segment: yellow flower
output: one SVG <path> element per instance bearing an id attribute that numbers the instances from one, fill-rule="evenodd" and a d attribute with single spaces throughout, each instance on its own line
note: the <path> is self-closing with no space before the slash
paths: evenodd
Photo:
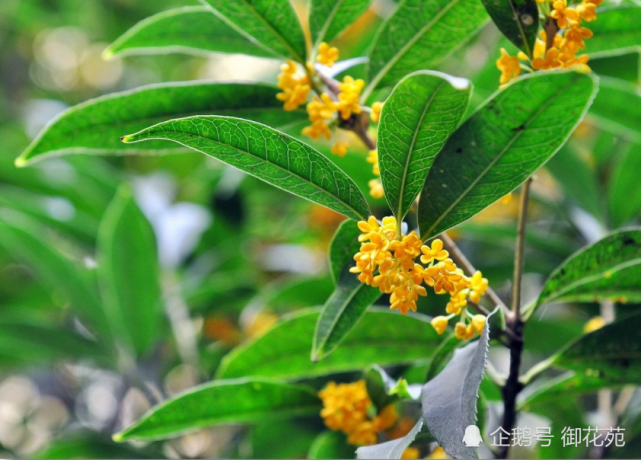
<path id="1" fill-rule="evenodd" d="M 462 340 L 466 339 L 467 337 L 467 329 L 466 324 L 462 322 L 458 322 L 455 326 L 455 335 L 457 339 Z"/>
<path id="2" fill-rule="evenodd" d="M 338 95 L 338 109 L 342 119 L 346 120 L 350 118 L 352 114 L 360 114 L 362 109 L 359 103 L 360 94 L 364 86 L 364 82 L 361 78 L 356 80 L 350 76 L 345 76 L 343 82 L 338 84 L 340 91 Z"/>
<path id="3" fill-rule="evenodd" d="M 592 318 L 584 325 L 584 327 L 583 332 L 587 334 L 588 333 L 592 332 L 601 328 L 606 325 L 604 318 L 600 316 L 596 316 Z"/>
<path id="4" fill-rule="evenodd" d="M 431 324 L 437 332 L 440 335 L 444 333 L 447 328 L 448 324 L 448 320 L 446 317 L 442 316 L 436 316 L 438 317 L 434 317 L 431 321 Z"/>
<path id="5" fill-rule="evenodd" d="M 481 335 L 485 326 L 486 318 L 484 315 L 477 315 L 473 316 L 471 324 L 473 329 L 476 333 L 476 334 Z"/>
<path id="6" fill-rule="evenodd" d="M 339 141 L 334 144 L 331 149 L 331 153 L 340 157 L 344 157 L 346 155 L 349 144 L 347 141 Z"/>
<path id="7" fill-rule="evenodd" d="M 475 303 L 479 303 L 481 298 L 485 293 L 488 287 L 488 280 L 485 278 L 483 278 L 481 271 L 477 271 L 470 279 L 469 287 L 470 291 L 469 297 L 471 301 Z"/>
<path id="8" fill-rule="evenodd" d="M 372 105 L 370 115 L 370 120 L 374 123 L 378 123 L 382 109 L 383 105 L 383 103 L 379 102 L 374 102 Z"/>
<path id="9" fill-rule="evenodd" d="M 580 49 L 585 49 L 584 39 L 589 39 L 594 35 L 589 29 L 582 27 L 576 23 L 572 23 L 565 32 L 561 45 L 561 49 L 564 53 L 573 55 Z"/>
<path id="10" fill-rule="evenodd" d="M 571 22 L 580 22 L 581 19 L 577 11 L 567 6 L 567 0 L 556 0 L 553 4 L 553 10 L 551 13 L 551 17 L 555 19 L 559 28 L 564 29 L 568 27 Z"/>
<path id="11" fill-rule="evenodd" d="M 442 447 L 438 445 L 431 453 L 428 457 L 430 459 L 439 459 L 439 460 L 443 459 L 447 459 L 449 458 Z M 536 1 L 542 2 L 548 0 L 538 0 Z"/>
<path id="12" fill-rule="evenodd" d="M 376 199 L 380 199 L 384 197 L 384 191 L 382 183 L 383 182 L 379 179 L 371 179 L 368 183 L 368 185 L 370 189 L 370 196 L 371 196 Z"/>
<path id="13" fill-rule="evenodd" d="M 332 67 L 339 58 L 339 51 L 337 47 L 332 47 L 324 42 L 320 44 L 318 51 L 317 61 L 322 64 L 328 67 Z"/>
<path id="14" fill-rule="evenodd" d="M 583 2 L 576 6 L 576 10 L 582 19 L 588 22 L 596 20 L 597 18 L 596 8 L 602 3 L 602 0 L 583 0 Z"/>
<path id="15" fill-rule="evenodd" d="M 331 131 L 327 123 L 334 117 L 337 107 L 336 102 L 332 99 L 330 95 L 326 93 L 322 93 L 320 99 L 318 96 L 314 96 L 312 101 L 307 104 L 307 110 L 309 118 L 312 124 L 302 130 L 303 134 L 308 136 L 315 140 L 324 135 L 329 140 L 331 137 Z"/>
<path id="16" fill-rule="evenodd" d="M 296 109 L 301 105 L 305 104 L 309 95 L 311 89 L 309 77 L 299 72 L 296 63 L 290 60 L 281 66 L 281 72 L 278 78 L 278 86 L 283 92 L 277 94 L 277 99 L 284 102 L 284 110 L 291 111 Z"/>
<path id="17" fill-rule="evenodd" d="M 373 420 L 374 425 L 378 431 L 382 431 L 386 430 L 390 428 L 397 422 L 398 418 L 398 414 L 394 405 L 391 404 L 384 407 L 378 415 Z"/>
<path id="18" fill-rule="evenodd" d="M 370 150 L 368 155 L 367 162 L 373 165 L 373 169 L 372 170 L 374 175 L 379 176 L 380 176 L 380 171 L 377 150 Z"/>
<path id="19" fill-rule="evenodd" d="M 439 239 L 435 239 L 432 243 L 431 248 L 428 246 L 422 246 L 421 251 L 423 254 L 420 259 L 423 264 L 428 264 L 435 260 L 438 261 L 443 261 L 449 257 L 449 252 L 443 249 L 443 242 Z"/>
<path id="20" fill-rule="evenodd" d="M 401 459 L 408 459 L 410 460 L 415 459 L 419 459 L 420 457 L 420 451 L 418 448 L 414 447 L 410 447 L 406 448 L 401 457 Z"/>
<path id="21" fill-rule="evenodd" d="M 562 67 L 563 63 L 560 58 L 560 50 L 556 48 L 550 48 L 547 52 L 544 58 L 536 58 L 532 60 L 532 67 L 537 70 L 547 70 Z"/>
<path id="22" fill-rule="evenodd" d="M 364 380 L 359 380 L 358 382 L 338 384 L 331 382 L 322 390 L 318 394 L 323 404 L 323 408 L 320 414 L 326 425 L 333 430 L 340 430 L 347 433 L 352 431 L 367 419 L 367 411 L 372 403 L 367 391 L 366 385 Z"/>
<path id="23" fill-rule="evenodd" d="M 521 69 L 519 61 L 517 57 L 510 56 L 508 52 L 503 48 L 501 48 L 501 56 L 496 62 L 497 67 L 502 73 L 500 80 L 500 84 L 505 84 L 512 79 L 518 77 L 521 73 Z"/>

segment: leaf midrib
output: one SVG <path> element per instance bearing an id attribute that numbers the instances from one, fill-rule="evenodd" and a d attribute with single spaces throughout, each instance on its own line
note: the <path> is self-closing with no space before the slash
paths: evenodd
<path id="1" fill-rule="evenodd" d="M 532 51 L 529 44 L 528 40 L 515 7 L 513 0 L 508 0 L 511 8 L 520 33 L 526 50 L 526 54 L 530 57 L 532 57 Z"/>
<path id="2" fill-rule="evenodd" d="M 330 13 L 327 20 L 323 25 L 314 43 L 314 50 L 319 46 L 321 42 L 325 37 L 330 25 L 344 1 L 345 0 L 335 0 L 335 4 Z"/>

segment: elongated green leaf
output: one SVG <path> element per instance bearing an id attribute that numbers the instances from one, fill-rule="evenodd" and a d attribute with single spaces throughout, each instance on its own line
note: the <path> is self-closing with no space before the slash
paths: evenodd
<path id="1" fill-rule="evenodd" d="M 347 444 L 345 434 L 341 432 L 331 431 L 325 431 L 316 438 L 310 447 L 307 458 L 312 459 L 346 459 L 354 457 L 354 447 Z"/>
<path id="2" fill-rule="evenodd" d="M 357 459 L 400 459 L 402 456 L 406 448 L 409 447 L 423 427 L 423 421 L 421 418 L 410 431 L 408 434 L 400 438 L 389 441 L 379 444 L 368 446 L 359 447 L 356 452 L 357 454 Z"/>
<path id="3" fill-rule="evenodd" d="M 309 24 L 311 32 L 312 40 L 315 44 L 319 44 L 324 41 L 329 42 L 338 35 L 356 20 L 368 7 L 372 0 L 311 0 Z"/>
<path id="4" fill-rule="evenodd" d="M 382 366 L 394 364 L 409 363 L 428 358 L 439 342 L 439 337 L 429 323 L 429 318 L 422 315 L 403 316 L 387 309 L 370 308 L 352 332 L 331 355 L 317 363 L 312 363 L 309 356 L 314 330 L 319 317 L 319 309 L 306 309 L 284 318 L 274 327 L 262 336 L 236 349 L 224 359 L 218 373 L 218 378 L 232 378 L 246 376 L 282 378 L 293 379 L 356 370 L 361 370 L 375 362 Z"/>
<path id="5" fill-rule="evenodd" d="M 591 58 L 608 56 L 632 52 L 641 48 L 641 5 L 620 5 L 622 6 L 604 8 L 599 10 L 597 20 L 584 25 L 593 32 L 593 36 L 586 45 L 587 52 L 589 52 Z"/>
<path id="6" fill-rule="evenodd" d="M 538 304 L 554 301 L 593 301 L 597 298 L 603 299 L 624 297 L 630 300 L 641 300 L 641 229 L 633 229 L 614 233 L 583 249 L 574 254 L 550 275 L 538 299 Z"/>
<path id="7" fill-rule="evenodd" d="M 603 129 L 621 136 L 637 143 L 641 143 L 641 90 L 633 84 L 617 79 L 604 77 L 600 79 L 599 92 L 589 112 L 589 117 L 596 119 L 598 126 Z"/>
<path id="8" fill-rule="evenodd" d="M 218 381 L 196 387 L 176 396 L 154 407 L 133 425 L 114 435 L 114 440 L 120 442 L 134 439 L 141 440 L 167 439 L 190 431 L 209 426 L 232 423 L 249 423 L 283 419 L 308 414 L 318 413 L 321 407 L 320 399 L 308 387 L 264 380 L 240 380 Z"/>
<path id="9" fill-rule="evenodd" d="M 71 438 L 67 438 L 57 439 L 50 443 L 42 450 L 30 455 L 31 458 L 38 459 L 78 459 L 83 458 L 90 459 L 148 459 L 157 457 L 159 454 L 153 455 L 156 451 L 148 452 L 132 448 L 131 446 L 115 444 L 110 438 L 88 430 L 78 433 L 74 433 Z"/>
<path id="10" fill-rule="evenodd" d="M 493 21 L 501 32 L 516 46 L 532 58 L 535 43 L 539 29 L 539 13 L 536 0 L 482 0 L 483 4 Z"/>
<path id="11" fill-rule="evenodd" d="M 610 215 L 614 227 L 617 228 L 625 224 L 636 217 L 641 216 L 641 193 L 639 193 L 639 176 L 641 172 L 641 144 L 629 144 L 616 161 L 608 185 L 608 196 Z"/>
<path id="12" fill-rule="evenodd" d="M 574 371 L 588 377 L 595 377 L 614 383 L 624 383 L 637 384 L 641 383 L 641 374 L 639 370 L 641 363 L 641 314 L 637 314 L 620 319 L 597 330 L 583 336 L 556 355 L 554 362 L 555 366 Z"/>
<path id="13" fill-rule="evenodd" d="M 370 212 L 364 197 L 352 179 L 318 151 L 306 144 L 290 136 L 258 123 L 234 118 L 214 116 L 199 116 L 167 121 L 123 138 L 123 142 L 132 143 L 157 139 L 169 140 L 216 158 L 264 181 L 296 195 L 327 207 L 356 220 L 363 220 Z"/>
<path id="14" fill-rule="evenodd" d="M 448 455 L 454 458 L 474 458 L 478 457 L 476 448 L 465 446 L 462 441 L 464 437 L 466 428 L 470 425 L 476 425 L 477 418 L 476 413 L 479 390 L 486 366 L 489 343 L 489 321 L 486 322 L 483 332 L 479 340 L 467 345 L 463 348 L 456 350 L 452 359 L 438 375 L 424 385 L 422 392 L 422 402 L 423 418 L 428 429 Z"/>
<path id="15" fill-rule="evenodd" d="M 434 159 L 452 133 L 458 126 L 467 109 L 471 94 L 471 85 L 468 80 L 454 77 L 438 72 L 420 71 L 409 75 L 399 82 L 385 103 L 378 128 L 378 148 L 381 177 L 387 201 L 397 220 L 401 222 L 421 190 Z"/>
<path id="16" fill-rule="evenodd" d="M 101 295 L 113 332 L 118 335 L 124 346 L 132 351 L 137 355 L 141 355 L 148 351 L 159 336 L 162 314 L 161 293 L 159 280 L 160 274 L 158 263 L 155 236 L 151 226 L 136 204 L 130 189 L 124 186 L 119 191 L 104 216 L 98 235 L 98 278 L 101 288 Z"/>
<path id="17" fill-rule="evenodd" d="M 215 52 L 226 53 L 239 53 L 262 57 L 274 57 L 274 53 L 250 40 L 212 12 L 210 8 L 204 7 L 187 7 L 174 9 L 157 14 L 142 21 L 129 30 L 105 50 L 104 54 L 105 58 L 121 55 L 158 54 L 173 52 L 183 52 L 193 54 L 199 54 Z"/>
<path id="18" fill-rule="evenodd" d="M 364 284 L 359 281 L 357 275 L 349 272 L 349 268 L 354 266 L 353 255 L 359 250 L 360 244 L 358 240 L 359 230 L 354 222 L 346 221 L 339 228 L 332 242 L 330 249 L 330 260 L 333 270 L 337 269 L 336 265 L 342 264 L 341 272 L 335 290 L 324 305 L 315 330 L 311 358 L 314 362 L 324 358 L 336 348 L 354 328 L 370 306 L 381 296 L 380 290 Z"/>
<path id="19" fill-rule="evenodd" d="M 201 0 L 202 4 L 209 5 L 232 26 L 255 42 L 272 50 L 283 57 L 291 58 L 298 62 L 305 62 L 306 50 L 305 39 L 299 22 L 295 12 L 288 0 L 275 1 L 271 0 Z"/>
<path id="20" fill-rule="evenodd" d="M 471 2 L 467 0 L 404 0 L 393 14 L 380 29 L 370 53 L 369 80 L 368 94 L 378 86 L 391 86 L 411 72 L 433 68 L 452 52 L 464 43 L 487 22 L 488 16 L 480 2 Z"/>
<path id="21" fill-rule="evenodd" d="M 465 122 L 451 137 L 435 160 L 426 180 L 421 196 L 418 215 L 421 238 L 427 239 L 468 219 L 513 190 L 542 165 L 561 147 L 582 118 L 594 97 L 597 83 L 595 77 L 570 71 L 553 71 L 523 77 L 497 93 Z"/>
<path id="22" fill-rule="evenodd" d="M 275 86 L 264 84 L 200 83 L 176 83 L 153 85 L 93 99 L 67 110 L 53 120 L 30 145 L 16 161 L 16 166 L 23 166 L 49 156 L 77 153 L 92 154 L 146 154 L 174 152 L 178 149 L 168 149 L 166 143 L 157 142 L 147 144 L 145 150 L 135 145 L 127 145 L 120 142 L 121 136 L 169 119 L 197 115 L 215 114 L 236 116 L 262 122 L 279 128 L 305 117 L 303 112 L 286 112 L 282 110 L 282 103 L 275 98 L 279 90 Z"/>

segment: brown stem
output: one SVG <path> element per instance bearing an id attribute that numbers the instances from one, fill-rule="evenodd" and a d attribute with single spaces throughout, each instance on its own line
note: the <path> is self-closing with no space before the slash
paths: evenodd
<path id="1" fill-rule="evenodd" d="M 560 30 L 557 23 L 555 19 L 551 17 L 548 17 L 546 22 L 544 26 L 544 29 L 546 33 L 546 52 L 554 46 L 554 39 L 558 31 Z"/>

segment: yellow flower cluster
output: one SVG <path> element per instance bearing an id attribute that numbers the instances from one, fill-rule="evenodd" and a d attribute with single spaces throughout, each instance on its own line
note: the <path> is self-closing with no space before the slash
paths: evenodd
<path id="1" fill-rule="evenodd" d="M 597 19 L 596 8 L 604 0 L 584 0 L 574 7 L 568 6 L 567 0 L 537 0 L 545 13 L 549 12 L 549 17 L 554 19 L 561 33 L 554 36 L 551 48 L 546 50 L 547 35 L 545 31 L 540 31 L 541 38 L 537 39 L 531 61 L 528 56 L 521 52 L 512 57 L 505 49 L 501 49 L 501 57 L 497 60 L 496 64 L 501 73 L 500 83 L 504 84 L 520 75 L 523 68 L 530 70 L 546 70 L 564 67 L 579 66 L 589 71 L 587 64 L 589 58 L 588 54 L 576 55 L 580 51 L 585 49 L 585 40 L 591 38 L 593 34 L 589 29 L 581 26 L 582 21 L 591 22 Z M 531 69 L 526 66 L 519 61 L 528 61 Z"/>
<path id="2" fill-rule="evenodd" d="M 434 318 L 432 324 L 439 334 L 443 333 L 447 327 L 448 320 L 455 316 L 461 315 L 462 320 L 456 327 L 455 331 L 458 339 L 472 338 L 475 332 L 482 331 L 485 319 L 482 315 L 474 315 L 468 329 L 466 308 L 469 301 L 478 303 L 488 288 L 488 282 L 479 271 L 470 278 L 449 258 L 449 252 L 443 249 L 443 242 L 439 239 L 435 239 L 430 246 L 423 244 L 417 233 L 413 231 L 406 235 L 401 235 L 395 217 L 385 217 L 380 224 L 375 217 L 371 217 L 366 221 L 359 222 L 358 226 L 362 233 L 358 238 L 361 243 L 360 250 L 354 257 L 357 265 L 349 270 L 357 274 L 360 281 L 368 285 L 379 288 L 381 292 L 390 295 L 390 308 L 405 314 L 409 311 L 416 311 L 418 297 L 428 295 L 424 284 L 433 289 L 436 294 L 449 294 L 450 298 L 446 308 L 449 317 L 441 316 Z M 462 334 L 459 324 L 464 326 L 466 333 Z M 420 256 L 420 264 L 414 261 Z"/>
<path id="3" fill-rule="evenodd" d="M 386 430 L 395 424 L 398 418 L 395 408 L 391 405 L 386 406 L 377 416 L 370 418 L 368 414 L 372 402 L 367 392 L 365 381 L 360 380 L 356 382 L 345 384 L 337 384 L 331 381 L 319 394 L 323 404 L 323 408 L 320 413 L 327 427 L 336 431 L 343 431 L 348 437 L 348 443 L 355 445 L 371 445 L 377 443 L 379 431 Z"/>
<path id="4" fill-rule="evenodd" d="M 309 76 L 300 72 L 295 62 L 290 60 L 281 66 L 281 72 L 278 77 L 278 87 L 283 91 L 276 96 L 279 100 L 284 102 L 284 109 L 288 111 L 296 110 L 301 105 L 306 104 L 311 88 L 311 82 Z"/>
<path id="5" fill-rule="evenodd" d="M 332 47 L 324 42 L 320 44 L 318 51 L 317 62 L 318 62 L 328 67 L 332 67 L 339 58 L 339 51 L 337 47 Z"/>

